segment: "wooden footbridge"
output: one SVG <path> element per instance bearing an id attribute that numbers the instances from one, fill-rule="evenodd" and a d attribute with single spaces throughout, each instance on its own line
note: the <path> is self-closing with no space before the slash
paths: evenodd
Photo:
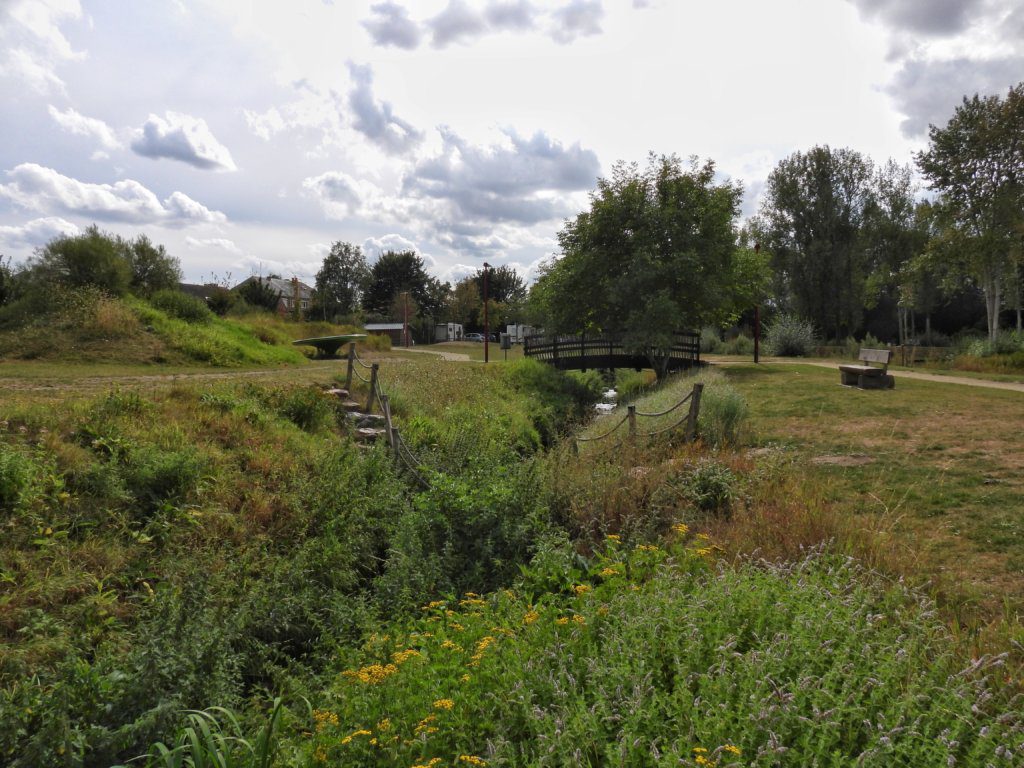
<path id="1" fill-rule="evenodd" d="M 634 349 L 628 348 L 616 337 L 604 334 L 582 334 L 578 336 L 563 335 L 549 336 L 527 336 L 524 340 L 524 356 L 541 361 L 561 370 L 578 370 L 628 368 L 640 369 L 652 367 L 648 356 Z M 700 365 L 699 335 L 693 332 L 676 332 L 674 344 L 668 350 L 667 371 L 683 370 Z"/>

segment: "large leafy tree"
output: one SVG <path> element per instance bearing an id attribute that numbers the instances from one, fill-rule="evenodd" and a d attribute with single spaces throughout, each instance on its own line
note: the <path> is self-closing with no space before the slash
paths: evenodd
<path id="1" fill-rule="evenodd" d="M 1009 90 L 1005 100 L 995 96 L 965 98 L 944 127 L 931 126 L 929 130 L 929 148 L 917 155 L 919 167 L 933 189 L 939 193 L 941 210 L 947 222 L 943 237 L 950 245 L 964 274 L 974 280 L 984 293 L 989 337 L 994 341 L 999 331 L 999 315 L 1007 283 L 1015 277 L 1024 230 L 1024 82 Z"/>
<path id="2" fill-rule="evenodd" d="M 391 316 L 396 299 L 402 292 L 408 291 L 420 314 L 426 317 L 435 317 L 447 302 L 448 286 L 428 274 L 422 258 L 413 251 L 385 251 L 371 267 L 366 289 L 362 299 L 364 309 L 368 312 L 380 316 Z"/>
<path id="3" fill-rule="evenodd" d="M 731 320 L 764 288 L 766 270 L 755 253 L 741 253 L 736 244 L 736 227 L 742 190 L 735 182 L 716 182 L 713 162 L 700 163 L 695 157 L 687 166 L 677 157 L 651 155 L 643 171 L 635 164 L 617 163 L 610 178 L 599 180 L 588 211 L 567 222 L 558 236 L 563 256 L 545 266 L 531 293 L 531 303 L 548 331 L 573 333 L 597 331 L 621 335 L 632 348 L 645 351 L 658 375 L 664 374 L 665 351 L 672 345 L 675 331 Z"/>
<path id="4" fill-rule="evenodd" d="M 132 270 L 125 256 L 124 242 L 112 235 L 100 231 L 94 224 L 78 235 L 60 235 L 36 251 L 28 266 L 32 277 L 50 285 L 61 285 L 71 288 L 94 286 L 114 295 L 124 295 L 128 290 L 132 280 Z"/>
<path id="5" fill-rule="evenodd" d="M 805 153 L 798 152 L 781 161 L 768 177 L 760 215 L 761 227 L 784 293 L 783 303 L 813 322 L 826 336 L 841 338 L 859 329 L 862 324 L 868 278 L 874 268 L 865 235 L 866 220 L 875 201 L 872 162 L 854 150 L 818 146 Z"/>
<path id="6" fill-rule="evenodd" d="M 156 291 L 167 289 L 176 289 L 183 278 L 179 260 L 168 253 L 163 245 L 155 244 L 145 235 L 139 235 L 133 240 L 121 243 L 131 274 L 130 284 L 133 291 L 147 296 Z"/>
<path id="7" fill-rule="evenodd" d="M 332 246 L 316 276 L 316 293 L 315 306 L 310 316 L 330 319 L 339 316 L 350 315 L 359 309 L 363 291 L 370 277 L 370 270 L 361 249 L 357 246 L 346 242 L 336 241 Z"/>

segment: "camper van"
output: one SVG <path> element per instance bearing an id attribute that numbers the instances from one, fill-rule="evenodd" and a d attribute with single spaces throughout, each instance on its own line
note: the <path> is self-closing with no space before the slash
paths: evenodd
<path id="1" fill-rule="evenodd" d="M 533 326 L 518 324 L 507 325 L 507 333 L 512 343 L 522 343 L 526 336 L 536 335 L 536 330 Z"/>
<path id="2" fill-rule="evenodd" d="M 446 323 L 442 324 L 437 324 L 435 330 L 435 342 L 456 341 L 462 340 L 464 336 L 463 329 L 463 325 L 459 323 Z"/>

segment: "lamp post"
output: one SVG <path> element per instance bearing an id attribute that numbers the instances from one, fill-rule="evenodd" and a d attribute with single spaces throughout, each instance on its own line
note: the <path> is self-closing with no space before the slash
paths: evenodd
<path id="1" fill-rule="evenodd" d="M 760 306 L 759 303 L 754 306 L 754 363 L 759 364 L 760 342 Z M 755 241 L 754 248 L 755 254 L 759 254 L 760 250 L 760 243 Z"/>
<path id="2" fill-rule="evenodd" d="M 488 273 L 490 265 L 484 261 L 483 266 L 483 299 L 484 321 L 484 360 L 485 364 L 489 362 L 489 331 L 488 308 Z"/>

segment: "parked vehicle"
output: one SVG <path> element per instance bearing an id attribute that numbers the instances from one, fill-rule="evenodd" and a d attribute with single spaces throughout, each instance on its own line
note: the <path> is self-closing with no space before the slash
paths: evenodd
<path id="1" fill-rule="evenodd" d="M 464 338 L 466 341 L 481 342 L 481 344 L 484 340 L 483 334 L 477 333 L 468 333 L 470 334 L 465 334 Z"/>

